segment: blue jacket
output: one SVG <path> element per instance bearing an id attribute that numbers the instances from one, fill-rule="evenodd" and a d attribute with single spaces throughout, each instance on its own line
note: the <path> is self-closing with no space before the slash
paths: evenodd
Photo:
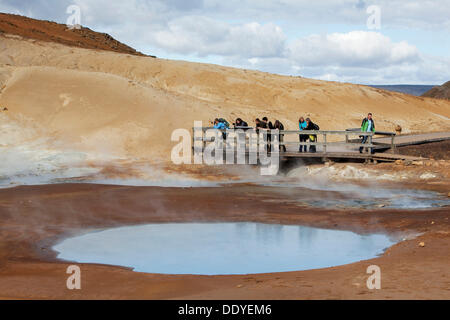
<path id="1" fill-rule="evenodd" d="M 217 122 L 219 123 L 214 125 L 214 129 L 224 130 L 227 129 L 224 123 L 222 122 Z"/>
<path id="2" fill-rule="evenodd" d="M 307 122 L 305 121 L 303 122 L 299 122 L 299 127 L 300 131 L 301 131 L 305 130 L 307 126 Z"/>

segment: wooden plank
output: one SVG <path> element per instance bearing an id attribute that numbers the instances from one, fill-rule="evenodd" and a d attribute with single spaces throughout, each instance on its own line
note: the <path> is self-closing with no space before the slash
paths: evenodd
<path id="1" fill-rule="evenodd" d="M 404 135 L 396 136 L 394 145 L 397 147 L 430 143 L 443 141 L 450 140 L 450 132 L 436 132 L 434 133 L 419 134 L 409 135 Z M 390 138 L 375 138 L 373 142 L 380 142 L 388 144 L 392 142 Z"/>
<path id="2" fill-rule="evenodd" d="M 309 153 L 281 152 L 277 155 L 282 159 L 299 159 L 303 158 L 310 159 L 346 159 L 369 160 L 374 160 L 388 162 L 393 162 L 397 160 L 416 161 L 422 161 L 428 159 L 417 157 L 411 156 L 407 156 L 395 154 L 376 153 L 374 154 L 352 152 L 342 153 L 333 152 L 321 153 Z M 256 159 L 258 159 L 259 152 L 245 152 L 245 158 L 248 159 L 252 156 Z M 273 154 L 269 153 L 268 156 L 273 156 Z M 233 154 L 236 158 L 237 155 L 234 152 Z M 226 155 L 226 150 L 224 150 L 224 155 Z"/>
<path id="3" fill-rule="evenodd" d="M 320 152 L 314 153 L 291 153 L 287 152 L 289 153 L 280 153 L 281 158 L 282 157 L 289 157 L 298 158 L 307 157 L 328 158 L 367 158 L 368 154 L 352 153 L 324 153 Z"/>
<path id="4" fill-rule="evenodd" d="M 375 153 L 373 156 L 380 159 L 386 159 L 399 160 L 403 160 L 420 161 L 427 160 L 427 158 L 418 157 L 405 155 L 396 154 L 380 153 Z"/>
<path id="5" fill-rule="evenodd" d="M 395 144 L 395 147 L 403 147 L 408 146 L 425 144 L 429 143 L 440 142 L 450 140 L 450 137 L 446 137 L 448 138 L 441 138 L 429 139 L 413 141 L 410 142 L 400 143 Z"/>

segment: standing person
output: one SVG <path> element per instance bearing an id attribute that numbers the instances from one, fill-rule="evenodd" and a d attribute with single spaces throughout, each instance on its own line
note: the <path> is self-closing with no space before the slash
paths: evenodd
<path id="1" fill-rule="evenodd" d="M 303 152 L 303 148 L 304 148 L 304 152 L 307 152 L 307 146 L 302 144 L 308 140 L 308 135 L 302 134 L 299 135 L 300 145 L 299 152 Z M 307 124 L 305 120 L 304 117 L 300 117 L 299 122 L 299 127 L 300 131 L 306 130 Z"/>
<path id="2" fill-rule="evenodd" d="M 269 121 L 267 117 L 262 118 L 262 120 L 267 124 L 267 128 L 271 130 L 275 129 L 274 128 L 274 126 L 271 121 Z"/>
<path id="3" fill-rule="evenodd" d="M 375 131 L 375 124 L 374 122 L 372 113 L 369 113 L 367 117 L 363 119 L 361 128 L 361 132 L 367 133 L 372 132 L 374 133 Z M 368 140 L 369 137 L 367 136 L 362 136 L 362 140 L 361 144 L 366 144 Z M 364 149 L 364 148 L 362 145 L 360 148 L 360 153 L 362 153 Z M 374 154 L 373 148 L 370 148 L 370 153 Z"/>
<path id="4" fill-rule="evenodd" d="M 217 118 L 214 120 L 214 124 L 213 128 L 219 130 L 223 131 L 222 132 L 223 137 L 224 141 L 226 141 L 227 135 L 225 131 L 227 128 L 226 123 L 225 125 L 224 121 L 219 121 L 222 120 Z"/>
<path id="5" fill-rule="evenodd" d="M 307 131 L 317 131 L 320 129 L 318 125 L 312 122 L 310 118 L 308 118 L 306 119 L 307 127 L 304 129 Z M 317 135 L 309 135 L 309 141 L 313 143 L 316 143 L 317 141 Z M 316 153 L 317 151 L 316 145 L 311 145 L 310 148 L 310 152 L 312 153 Z"/>
<path id="6" fill-rule="evenodd" d="M 257 133 L 259 133 L 259 129 L 267 129 L 267 123 L 263 121 L 261 121 L 258 117 L 255 121 L 255 126 L 257 130 Z"/>
<path id="7" fill-rule="evenodd" d="M 284 131 L 284 125 L 278 120 L 276 120 L 274 124 L 274 128 L 275 130 Z M 279 134 L 279 140 L 280 144 L 283 143 L 284 143 L 284 134 Z M 279 146 L 281 152 L 282 149 L 285 153 L 287 150 L 285 145 L 284 144 Z"/>
<path id="8" fill-rule="evenodd" d="M 249 129 L 248 124 L 248 123 L 244 121 L 240 118 L 237 118 L 234 124 L 234 129 L 237 130 L 235 129 L 246 131 Z M 246 138 L 246 134 L 242 132 L 239 132 L 236 137 L 237 139 L 237 143 L 240 144 L 238 143 L 242 144 L 239 146 L 246 148 L 246 143 L 247 139 Z"/>
<path id="9" fill-rule="evenodd" d="M 269 121 L 267 117 L 263 117 L 262 121 L 263 120 L 267 125 L 267 129 L 269 130 L 274 130 L 275 129 L 273 123 Z M 271 150 L 271 140 L 272 142 L 271 136 L 271 132 L 269 131 L 267 134 L 267 148 L 270 153 Z"/>
<path id="10" fill-rule="evenodd" d="M 267 145 L 267 134 L 268 126 L 266 121 L 261 121 L 258 117 L 255 121 L 256 132 L 258 135 L 262 132 L 264 135 L 264 141 Z M 270 151 L 269 149 L 268 151 Z"/>

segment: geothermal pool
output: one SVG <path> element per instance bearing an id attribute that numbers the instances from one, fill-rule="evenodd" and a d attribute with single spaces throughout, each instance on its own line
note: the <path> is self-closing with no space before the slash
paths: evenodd
<path id="1" fill-rule="evenodd" d="M 360 235 L 352 232 L 321 229 L 299 226 L 277 225 L 254 223 L 172 223 L 168 224 L 151 224 L 139 226 L 117 228 L 94 232 L 67 239 L 52 248 L 58 252 L 59 259 L 81 263 L 93 263 L 131 267 L 138 272 L 169 274 L 221 275 L 269 273 L 314 269 L 336 266 L 373 258 L 395 243 L 392 239 L 382 234 Z"/>

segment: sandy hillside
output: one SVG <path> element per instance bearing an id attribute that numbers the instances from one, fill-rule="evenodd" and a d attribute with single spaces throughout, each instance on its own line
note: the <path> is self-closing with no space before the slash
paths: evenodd
<path id="1" fill-rule="evenodd" d="M 324 129 L 340 130 L 359 126 L 362 118 L 369 111 L 374 113 L 377 129 L 393 131 L 396 124 L 401 125 L 404 133 L 430 131 L 450 131 L 450 101 L 416 97 L 355 85 L 311 80 L 298 77 L 288 77 L 259 72 L 210 65 L 167 60 L 89 49 L 77 48 L 35 39 L 26 39 L 16 35 L 2 34 L 0 38 L 0 106 L 9 108 L 6 112 L 0 112 L 0 127 L 3 136 L 13 143 L 43 139 L 54 148 L 66 148 L 130 159 L 145 159 L 168 162 L 173 144 L 170 140 L 172 131 L 178 128 L 191 129 L 195 120 L 202 120 L 206 124 L 212 119 L 219 116 L 232 120 L 239 116 L 252 123 L 255 118 L 266 116 L 272 119 L 280 119 L 288 129 L 296 129 L 299 115 L 309 116 Z M 4 139 L 0 146 L 9 147 Z"/>

